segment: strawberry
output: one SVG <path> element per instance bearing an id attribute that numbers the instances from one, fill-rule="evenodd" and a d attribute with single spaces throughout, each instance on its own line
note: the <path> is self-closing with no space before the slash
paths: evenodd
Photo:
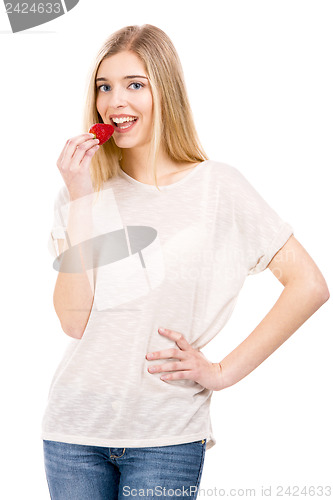
<path id="1" fill-rule="evenodd" d="M 96 136 L 94 137 L 100 140 L 99 145 L 101 145 L 105 143 L 111 137 L 114 132 L 114 128 L 112 125 L 108 124 L 96 123 L 89 129 L 89 133 L 92 133 Z"/>

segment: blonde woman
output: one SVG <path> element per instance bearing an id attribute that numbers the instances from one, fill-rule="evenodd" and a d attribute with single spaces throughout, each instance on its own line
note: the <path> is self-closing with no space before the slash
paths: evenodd
<path id="1" fill-rule="evenodd" d="M 54 306 L 64 332 L 72 338 L 52 381 L 42 431 L 46 475 L 52 499 L 114 499 L 128 496 L 197 497 L 206 451 L 216 444 L 209 414 L 212 393 L 233 385 L 253 371 L 302 325 L 330 297 L 325 280 L 315 263 L 294 236 L 292 227 L 281 219 L 235 167 L 208 159 L 197 137 L 187 96 L 181 65 L 172 42 L 162 30 L 150 25 L 124 27 L 109 37 L 99 52 L 91 74 L 85 110 L 84 130 L 97 122 L 115 125 L 112 138 L 100 147 L 91 134 L 85 133 L 68 140 L 56 163 L 65 183 L 55 200 L 55 218 L 52 230 L 58 274 L 54 292 Z M 261 272 L 267 267 L 284 286 L 283 292 L 265 318 L 242 343 L 220 362 L 210 362 L 200 350 L 221 331 L 231 314 L 246 276 Z"/>

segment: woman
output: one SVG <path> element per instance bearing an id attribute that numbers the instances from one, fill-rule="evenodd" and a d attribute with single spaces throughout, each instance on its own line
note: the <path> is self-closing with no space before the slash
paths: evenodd
<path id="1" fill-rule="evenodd" d="M 178 57 L 171 41 L 163 31 L 151 25 L 126 27 L 113 34 L 100 50 L 90 78 L 84 124 L 85 131 L 95 122 L 113 124 L 115 128 L 112 138 L 100 147 L 91 134 L 82 134 L 67 141 L 57 164 L 65 183 L 56 200 L 52 238 L 57 243 L 56 252 L 59 272 L 54 293 L 54 305 L 63 329 L 72 339 L 52 381 L 42 431 L 46 474 L 52 499 L 107 499 L 133 495 L 183 496 L 196 498 L 201 478 L 205 454 L 216 442 L 212 432 L 209 410 L 212 393 L 233 385 L 250 373 L 271 354 L 329 298 L 326 282 L 316 265 L 294 236 L 292 227 L 281 219 L 236 168 L 207 158 L 197 138 Z M 275 305 L 252 333 L 221 362 L 210 362 L 199 350 L 219 333 L 231 315 L 245 278 L 268 267 L 285 288 Z M 64 261 L 71 263 L 64 271 Z"/>

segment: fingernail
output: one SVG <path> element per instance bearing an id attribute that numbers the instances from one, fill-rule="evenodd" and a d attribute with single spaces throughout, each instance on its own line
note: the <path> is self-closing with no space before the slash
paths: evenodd
<path id="1" fill-rule="evenodd" d="M 159 328 L 159 331 L 163 333 L 166 333 L 166 329 L 164 328 Z"/>

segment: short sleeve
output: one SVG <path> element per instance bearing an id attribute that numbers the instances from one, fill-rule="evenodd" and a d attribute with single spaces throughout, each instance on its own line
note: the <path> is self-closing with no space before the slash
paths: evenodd
<path id="1" fill-rule="evenodd" d="M 271 260 L 287 241 L 294 232 L 293 227 L 287 222 L 283 220 L 250 183 L 241 172 L 232 166 L 234 180 L 233 184 L 234 214 L 236 224 L 239 230 L 239 234 L 240 240 L 248 275 L 256 274 L 266 269 Z"/>
<path id="2" fill-rule="evenodd" d="M 54 204 L 53 224 L 48 238 L 48 247 L 49 251 L 54 258 L 58 257 L 60 252 L 59 251 L 57 241 L 58 239 L 62 239 L 66 240 L 66 236 L 65 232 L 67 225 L 69 206 L 70 199 L 68 190 L 64 184 L 59 190 L 55 199 Z"/>

